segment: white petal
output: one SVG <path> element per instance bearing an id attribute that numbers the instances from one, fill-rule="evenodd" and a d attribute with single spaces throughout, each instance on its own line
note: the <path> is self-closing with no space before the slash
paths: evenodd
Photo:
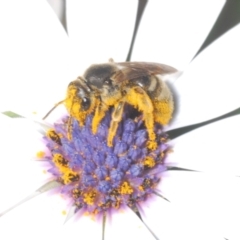
<path id="1" fill-rule="evenodd" d="M 193 209 L 192 207 L 188 207 L 188 203 L 181 205 L 177 205 L 159 198 L 159 199 L 151 202 L 148 207 L 144 208 L 144 214 L 143 219 L 150 227 L 155 234 L 161 239 L 167 240 L 178 239 L 183 239 L 187 240 L 195 239 L 193 240 L 212 239 L 217 239 L 221 240 L 223 236 L 219 233 L 219 229 L 213 229 L 212 224 L 208 225 L 209 221 L 199 217 L 204 217 Z M 204 212 L 207 214 L 207 211 Z"/>
<path id="2" fill-rule="evenodd" d="M 57 102 L 64 99 L 66 90 L 68 83 L 82 73 L 80 61 L 74 59 L 75 55 L 71 53 L 68 38 L 59 21 L 49 5 L 46 1 L 36 0 L 37 1 L 25 0 L 23 1 L 14 1 L 14 3 L 7 1 L 1 1 L 0 6 L 0 27 L 1 31 L 0 58 L 1 69 L 0 74 L 0 111 L 9 110 L 24 114 L 36 111 L 42 116 Z"/>
<path id="3" fill-rule="evenodd" d="M 116 212 L 111 216 L 107 216 L 106 220 L 105 231 L 105 240 L 109 240 L 114 239 L 114 240 L 127 239 L 143 239 L 156 240 L 152 235 L 147 229 L 138 217 L 129 209 L 125 209 L 124 211 Z M 93 239 L 101 239 L 102 235 L 102 218 L 95 218 L 90 216 L 86 216 L 82 215 L 83 216 L 76 216 L 69 220 L 62 228 L 62 235 L 69 238 L 75 238 L 79 233 L 82 238 Z"/>
<path id="4" fill-rule="evenodd" d="M 171 65 L 179 70 L 183 70 L 184 66 L 191 60 L 205 39 L 218 15 L 225 1 L 191 1 L 187 0 L 181 1 L 164 1 L 152 0 L 154 1 L 149 1 L 145 10 L 139 29 L 133 53 L 133 60 L 152 61 L 159 62 Z"/>
<path id="5" fill-rule="evenodd" d="M 234 191 L 238 190 L 239 183 L 236 178 L 221 175 L 211 174 L 206 174 L 193 172 L 177 171 L 169 171 L 160 184 L 159 188 L 162 194 L 168 199 L 169 199 L 175 209 L 176 219 L 178 223 L 179 233 L 182 234 L 186 234 L 194 239 L 213 239 L 223 237 L 226 230 L 223 229 L 231 229 L 232 225 L 235 221 L 233 218 L 234 213 L 231 209 L 229 212 L 229 206 L 234 203 L 233 208 L 235 207 L 239 208 L 232 199 L 236 197 L 236 195 L 232 189 L 230 192 L 229 188 L 234 185 Z"/>
<path id="6" fill-rule="evenodd" d="M 59 238 L 64 240 L 65 239 L 72 239 L 76 238 L 85 239 L 101 239 L 102 235 L 102 225 L 101 221 L 97 221 L 97 220 L 92 218 L 89 216 L 75 216 L 63 225 L 58 227 L 60 231 L 59 234 Z"/>
<path id="7" fill-rule="evenodd" d="M 149 231 L 144 225 L 142 222 L 132 210 L 128 209 L 127 209 L 123 211 L 125 212 L 114 214 L 111 219 L 107 222 L 106 229 L 106 240 L 117 239 L 115 240 L 128 239 L 134 239 L 145 240 L 143 239 L 156 240 L 153 236 Z"/>
<path id="8" fill-rule="evenodd" d="M 154 197 L 154 199 L 152 199 L 146 203 L 143 203 L 141 207 L 141 216 L 143 220 L 149 227 L 158 237 L 160 239 L 169 240 L 173 239 L 177 239 L 176 236 L 178 233 L 174 230 L 178 227 L 178 223 L 174 220 L 176 219 L 174 205 L 159 197 Z"/>
<path id="9" fill-rule="evenodd" d="M 32 160 L 33 156 L 35 156 L 37 151 L 42 150 L 42 145 L 39 140 L 41 136 L 27 125 L 22 120 L 12 119 L 0 115 L 0 133 L 1 156 L 0 160 L 1 164 L 0 173 L 0 187 L 2 196 L 0 199 L 0 213 L 18 202 L 32 193 L 44 184 L 50 177 L 50 175 L 46 174 L 42 165 L 42 164 Z"/>
<path id="10" fill-rule="evenodd" d="M 0 133 L 1 155 L 1 161 L 12 161 L 12 163 L 16 163 L 20 161 L 23 163 L 28 162 L 36 155 L 36 151 L 40 151 L 38 149 L 44 145 L 41 143 L 42 135 L 36 131 L 36 127 L 34 123 L 32 123 L 28 120 L 22 118 L 18 118 L 12 119 L 1 114 L 0 115 L 0 129 L 1 135 Z"/>
<path id="11" fill-rule="evenodd" d="M 237 115 L 208 125 L 192 131 L 177 138 L 171 141 L 170 143 L 173 147 L 173 152 L 169 154 L 168 161 L 170 165 L 189 169 L 207 172 L 217 172 L 227 174 L 235 175 L 240 175 L 240 153 L 239 149 L 240 135 L 240 116 Z"/>
<path id="12" fill-rule="evenodd" d="M 133 0 L 127 2 L 119 0 L 117 1 L 105 0 L 101 1 L 90 0 L 86 1 L 67 1 L 67 22 L 69 35 L 76 48 L 76 54 L 87 63 L 90 64 L 98 62 L 107 62 L 109 58 L 113 58 L 116 61 L 123 61 L 126 59 L 134 27 L 137 9 L 137 1 Z"/>
<path id="13" fill-rule="evenodd" d="M 48 0 L 47 0 L 49 4 L 50 4 L 54 11 L 57 15 L 60 20 L 62 17 L 62 13 L 64 10 L 64 1 Z"/>
<path id="14" fill-rule="evenodd" d="M 213 173 L 212 174 L 186 171 L 176 170 L 170 170 L 163 176 L 158 188 L 163 196 L 165 197 L 172 203 L 180 205 L 187 201 L 192 201 L 197 203 L 199 201 L 204 202 L 208 201 L 213 203 L 215 196 L 219 193 L 219 189 L 221 189 L 221 185 L 224 181 L 224 177 Z M 214 187 L 215 192 L 212 191 Z"/>
<path id="15" fill-rule="evenodd" d="M 240 201 L 240 190 L 239 192 L 240 186 L 240 178 L 237 178 L 233 180 L 235 181 L 227 181 L 226 184 L 227 188 L 226 188 L 222 197 L 222 202 L 225 201 L 225 207 L 221 209 L 220 216 L 222 219 L 226 219 L 230 224 L 224 224 L 221 228 L 226 239 L 232 240 L 236 240 L 240 239 L 239 223 L 240 207 L 239 203 Z"/>
<path id="16" fill-rule="evenodd" d="M 239 44 L 240 40 L 240 25 L 238 25 L 213 43 L 205 50 L 191 63 L 189 67 L 179 79 L 178 78 L 174 85 L 178 96 L 176 106 L 177 104 L 177 111 L 176 116 L 173 120 L 170 128 L 175 128 L 207 120 L 229 112 L 239 107 L 240 103 L 239 86 L 240 70 L 239 72 L 240 52 Z"/>
<path id="17" fill-rule="evenodd" d="M 1 235 L 7 240 L 24 238 L 25 239 L 38 239 L 36 240 L 45 239 L 62 239 L 59 235 L 59 228 L 63 226 L 63 224 L 65 217 L 63 213 L 66 209 L 66 202 L 59 196 L 50 195 L 44 194 L 22 205 L 0 218 Z"/>

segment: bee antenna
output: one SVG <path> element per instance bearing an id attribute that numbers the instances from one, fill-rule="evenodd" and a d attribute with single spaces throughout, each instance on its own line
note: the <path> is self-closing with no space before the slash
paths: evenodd
<path id="1" fill-rule="evenodd" d="M 42 119 L 43 120 L 45 120 L 56 107 L 63 103 L 64 103 L 65 100 L 63 100 L 54 105 L 54 107 L 50 109 L 47 113 Z"/>

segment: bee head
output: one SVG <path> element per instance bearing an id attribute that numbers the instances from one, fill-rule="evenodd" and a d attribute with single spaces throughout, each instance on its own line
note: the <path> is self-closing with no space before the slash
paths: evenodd
<path id="1" fill-rule="evenodd" d="M 90 109 L 92 101 L 91 98 L 91 90 L 82 78 L 78 78 L 77 80 L 70 82 L 69 86 L 68 84 L 67 98 L 71 98 L 72 100 L 72 104 L 78 103 L 79 105 L 79 111 L 87 111 Z"/>

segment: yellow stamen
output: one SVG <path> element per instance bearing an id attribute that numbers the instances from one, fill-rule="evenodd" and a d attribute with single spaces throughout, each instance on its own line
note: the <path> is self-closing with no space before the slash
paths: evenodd
<path id="1" fill-rule="evenodd" d="M 37 158 L 41 159 L 42 158 L 45 156 L 45 152 L 44 151 L 40 151 L 36 153 Z"/>
<path id="2" fill-rule="evenodd" d="M 145 179 L 142 184 L 138 187 L 140 191 L 144 191 L 147 187 L 148 188 L 152 186 L 152 181 L 149 179 Z"/>
<path id="3" fill-rule="evenodd" d="M 120 193 L 123 194 L 129 194 L 133 193 L 133 189 L 128 182 L 124 181 L 120 187 Z"/>
<path id="4" fill-rule="evenodd" d="M 84 195 L 83 201 L 89 205 L 93 205 L 96 198 L 96 191 L 93 190 L 89 192 L 84 194 L 83 197 Z"/>
<path id="5" fill-rule="evenodd" d="M 58 144 L 61 144 L 61 141 L 60 137 L 61 137 L 59 133 L 58 135 L 54 129 L 49 129 L 46 134 L 49 139 L 50 137 L 50 139 Z"/>
<path id="6" fill-rule="evenodd" d="M 120 201 L 119 200 L 115 202 L 114 207 L 114 208 L 118 209 L 120 206 Z"/>
<path id="7" fill-rule="evenodd" d="M 75 200 L 76 199 L 80 197 L 82 192 L 78 189 L 73 189 L 72 192 L 72 196 Z"/>
<path id="8" fill-rule="evenodd" d="M 155 166 L 155 161 L 151 156 L 150 158 L 149 156 L 145 158 L 144 161 L 144 166 L 151 168 Z"/>
<path id="9" fill-rule="evenodd" d="M 57 153 L 53 155 L 53 162 L 54 162 L 56 166 L 62 174 L 62 179 L 64 184 L 68 184 L 73 182 L 79 179 L 79 174 L 75 172 L 68 167 L 67 160 L 65 160 L 61 154 Z"/>

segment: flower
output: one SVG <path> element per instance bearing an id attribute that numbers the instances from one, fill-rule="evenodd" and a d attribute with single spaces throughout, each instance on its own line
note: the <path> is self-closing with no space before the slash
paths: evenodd
<path id="1" fill-rule="evenodd" d="M 238 135 L 232 134 L 239 131 L 239 115 L 201 128 L 169 142 L 175 151 L 168 156 L 167 166 L 175 166 L 184 168 L 209 172 L 209 174 L 181 171 L 167 171 L 161 179 L 159 189 L 164 197 L 170 200 L 170 203 L 159 197 L 147 202 L 144 208 L 140 210 L 143 222 L 127 208 L 122 214 L 113 215 L 111 221 L 106 220 L 106 228 L 105 239 L 120 238 L 130 239 L 134 237 L 138 239 L 209 239 L 222 238 L 237 239 L 239 235 L 237 224 L 233 219 L 239 212 L 238 181 L 239 170 Z M 37 108 L 39 116 L 43 116 L 51 105 L 60 100 L 66 89 L 66 80 L 73 79 L 89 65 L 92 54 L 86 54 L 84 48 L 89 51 L 88 45 L 78 41 L 78 48 L 74 49 L 74 54 L 70 53 L 68 39 L 64 36 L 63 31 L 51 14 L 51 10 L 45 7 L 44 3 L 38 2 L 25 1 L 33 11 L 24 11 L 24 5 L 16 2 L 16 8 L 11 10 L 19 21 L 9 22 L 11 27 L 3 28 L 3 42 L 1 51 L 5 66 L 1 72 L 2 79 L 6 79 L 1 89 L 1 110 L 7 110 L 11 109 L 24 114 Z M 190 66 L 185 68 L 184 75 L 174 83 L 178 96 L 178 111 L 169 129 L 204 121 L 220 115 L 239 107 L 238 82 L 238 61 L 239 55 L 235 48 L 226 48 L 229 44 L 238 46 L 239 40 L 239 25 L 203 52 Z M 5 239 L 13 239 L 20 236 L 38 239 L 82 237 L 92 239 L 99 238 L 102 233 L 101 224 L 83 216 L 76 221 L 70 219 L 63 226 L 66 216 L 61 211 L 66 211 L 71 207 L 66 205 L 65 199 L 53 194 L 44 194 L 22 205 L 0 218 L 1 231 Z M 14 121 L 1 116 L 1 143 L 5 146 L 2 150 L 0 183 L 1 195 L 1 212 L 10 206 L 37 189 L 50 176 L 39 171 L 39 166 L 33 161 L 27 161 L 43 144 L 32 140 L 39 138 L 38 134 L 30 123 L 22 120 Z M 175 47 L 173 52 L 165 51 L 161 50 L 161 58 L 157 55 L 152 54 L 159 45 L 149 44 L 154 48 L 143 51 L 145 45 L 137 42 L 134 53 L 143 55 L 133 57 L 138 60 L 163 62 L 176 67 L 185 67 L 193 53 L 177 54 L 177 49 L 184 51 L 192 48 Z M 106 33 L 95 33 L 96 38 L 90 38 L 90 33 L 84 30 L 81 36 L 83 40 L 92 41 L 91 47 L 96 40 L 105 39 Z M 115 50 L 123 53 L 113 43 L 112 52 L 99 54 L 99 61 L 101 56 L 112 55 L 116 61 L 123 60 L 121 56 L 115 58 Z M 186 55 L 186 60 L 171 62 L 175 55 L 182 57 Z M 157 14 L 151 13 L 156 9 L 153 2 L 150 17 L 146 11 L 146 20 Z M 111 28 L 111 37 L 120 36 L 112 31 L 120 32 L 119 28 Z M 55 122 L 58 111 L 50 117 L 49 122 Z M 108 50 L 100 45 L 95 48 L 94 53 L 100 48 L 106 51 Z M 154 34 L 146 34 L 157 40 L 154 29 Z M 181 32 L 177 35 L 187 39 L 186 35 Z M 45 18 L 42 18 L 41 8 L 45 10 Z M 142 38 L 140 32 L 138 37 L 146 42 L 150 39 Z M 13 19 L 3 15 L 8 22 Z M 200 27 L 205 18 L 199 21 Z M 86 17 L 83 10 L 80 15 Z M 10 28 L 16 30 L 10 34 Z M 24 65 L 22 59 L 26 53 Z M 202 14 L 197 5 L 197 12 Z M 140 31 L 147 31 L 143 26 Z M 174 38 L 166 37 L 167 41 Z M 71 65 L 66 63 L 71 59 Z M 90 226 L 95 231 L 89 231 Z M 21 27 L 15 28 L 16 23 Z M 18 42 L 14 41 L 18 35 Z M 116 16 L 114 19 L 123 19 Z M 177 13 L 181 11 L 177 7 Z M 41 30 L 44 23 L 44 31 Z M 41 39 L 40 43 L 35 40 Z M 161 48 L 166 48 L 165 44 Z M 113 15 L 117 16 L 115 11 Z M 69 32 L 71 37 L 71 28 Z"/>

